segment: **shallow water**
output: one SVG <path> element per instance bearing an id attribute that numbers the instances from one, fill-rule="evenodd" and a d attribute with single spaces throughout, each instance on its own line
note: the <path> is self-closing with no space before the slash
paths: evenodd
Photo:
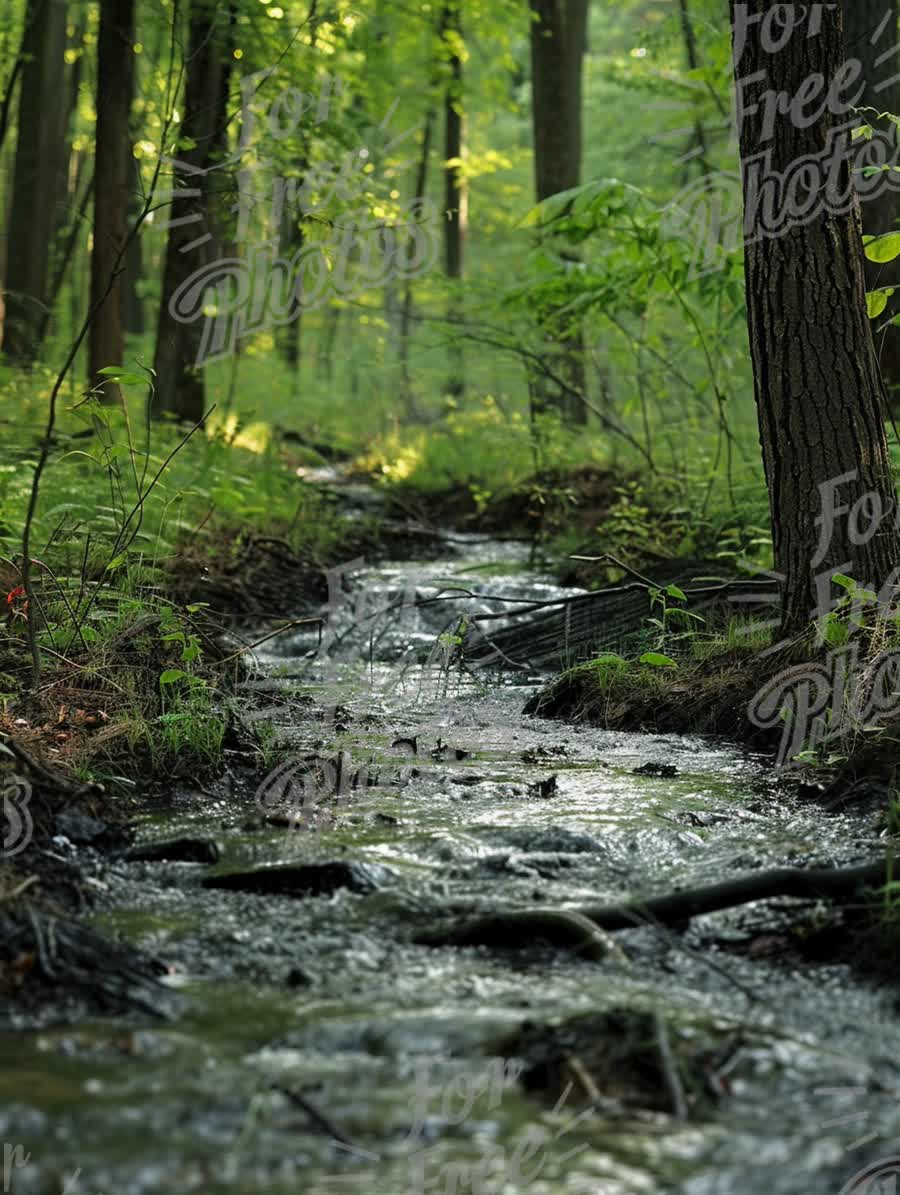
<path id="1" fill-rule="evenodd" d="M 279 862 L 355 860 L 388 869 L 377 891 L 303 898 L 201 888 L 207 868 L 196 864 L 104 862 L 96 920 L 165 959 L 184 1008 L 173 1021 L 95 1020 L 1 1036 L 0 1135 L 12 1192 L 124 1195 L 186 1191 L 252 1193 L 364 1191 L 368 1195 L 587 1192 L 613 1195 L 838 1192 L 866 1162 L 893 1155 L 900 1126 L 900 1029 L 892 992 L 868 986 L 840 966 L 782 966 L 721 950 L 721 942 L 783 925 L 787 914 L 751 907 L 698 920 L 683 936 L 647 927 L 616 935 L 630 961 L 588 961 L 541 945 L 527 951 L 422 947 L 411 940 L 450 909 L 577 905 L 670 890 L 767 865 L 870 858 L 879 843 L 874 826 L 822 812 L 777 792 L 766 760 L 699 739 L 615 733 L 525 718 L 520 712 L 537 679 L 459 673 L 434 637 L 457 632 L 461 615 L 509 608 L 496 598 L 555 597 L 550 581 L 520 571 L 522 552 L 514 545 L 471 547 L 467 559 L 355 572 L 331 608 L 323 651 L 315 632 L 270 644 L 248 686 L 267 693 L 282 744 L 351 760 L 380 782 L 326 799 L 316 830 L 272 828 L 252 798 L 199 797 L 143 819 L 140 836 L 148 840 L 185 832 L 215 836 L 224 854 L 217 870 Z M 660 1011 L 676 1039 L 730 1044 L 736 1053 L 715 1108 L 694 1107 L 687 1122 L 608 1099 L 597 1112 L 577 1084 L 559 1101 L 525 1094 L 509 1041 L 523 1024 L 622 1006 Z M 449 584 L 480 594 L 379 615 L 397 596 L 444 597 Z M 677 767 L 671 779 L 634 774 L 634 768 L 652 761 Z M 557 776 L 553 796 L 534 786 Z"/>

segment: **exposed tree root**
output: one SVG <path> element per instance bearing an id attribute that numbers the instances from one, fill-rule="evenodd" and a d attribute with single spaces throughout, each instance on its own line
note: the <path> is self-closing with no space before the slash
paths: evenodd
<path id="1" fill-rule="evenodd" d="M 700 915 L 771 897 L 826 898 L 838 901 L 855 899 L 867 888 L 876 888 L 891 881 L 894 861 L 885 859 L 850 869 L 811 869 L 783 868 L 624 905 L 591 906 L 576 910 L 541 909 L 498 911 L 416 938 L 419 945 L 486 945 L 512 948 L 532 946 L 538 939 L 569 947 L 594 959 L 615 955 L 624 957 L 605 932 L 631 928 L 647 923 L 677 925 Z"/>
<path id="2" fill-rule="evenodd" d="M 626 905 L 589 906 L 578 911 L 605 930 L 632 928 L 649 919 L 671 925 L 689 920 L 693 917 L 755 901 L 784 896 L 803 898 L 827 898 L 833 900 L 847 900 L 858 896 L 863 889 L 882 886 L 893 877 L 893 860 L 883 860 L 849 869 L 817 869 L 783 868 L 742 877 L 717 884 L 682 891 Z"/>

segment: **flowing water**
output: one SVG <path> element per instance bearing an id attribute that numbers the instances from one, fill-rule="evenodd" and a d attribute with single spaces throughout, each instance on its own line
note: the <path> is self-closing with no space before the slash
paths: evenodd
<path id="1" fill-rule="evenodd" d="M 451 562 L 356 570 L 333 596 L 323 643 L 314 628 L 262 648 L 246 688 L 265 695 L 282 746 L 331 758 L 369 782 L 322 795 L 319 812 L 287 830 L 265 821 L 266 797 L 194 795 L 142 819 L 139 836 L 151 840 L 182 833 L 212 835 L 223 850 L 216 872 L 275 863 L 351 862 L 367 864 L 371 890 L 300 897 L 205 889 L 203 864 L 105 861 L 94 872 L 103 886 L 93 920 L 166 960 L 182 1009 L 173 1019 L 94 1019 L 0 1035 L 0 1129 L 7 1190 L 28 1194 L 361 1192 L 370 1195 L 562 1193 L 783 1195 L 895 1189 L 847 1181 L 868 1163 L 892 1156 L 900 1124 L 900 1030 L 893 992 L 864 983 L 843 967 L 777 963 L 725 948 L 787 925 L 788 911 L 756 906 L 699 920 L 683 935 L 648 926 L 616 935 L 627 956 L 593 960 L 539 943 L 525 950 L 416 946 L 413 938 L 455 910 L 575 906 L 710 882 L 767 865 L 870 859 L 878 846 L 877 829 L 779 794 L 766 760 L 701 739 L 616 733 L 523 717 L 520 711 L 540 678 L 460 672 L 451 661 L 462 615 L 495 612 L 556 593 L 549 581 L 526 571 L 517 546 L 462 544 Z M 675 1102 L 635 1101 L 633 1065 L 590 1017 L 609 1009 L 652 1012 L 664 1043 L 698 1055 L 717 1099 L 690 1096 L 687 1120 L 674 1116 Z M 538 1025 L 580 1017 L 566 1084 L 548 1094 L 525 1090 L 515 1043 Z M 605 1053 L 617 1058 L 602 1084 L 590 1060 Z M 649 762 L 676 768 L 668 777 L 634 773 Z"/>

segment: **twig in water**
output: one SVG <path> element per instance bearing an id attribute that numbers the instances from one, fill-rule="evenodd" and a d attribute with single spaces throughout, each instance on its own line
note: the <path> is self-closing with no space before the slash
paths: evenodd
<path id="1" fill-rule="evenodd" d="M 292 620 L 280 627 L 268 633 L 254 642 L 246 645 L 223 659 L 219 663 L 224 664 L 261 645 L 271 639 L 297 626 L 312 623 L 323 623 L 323 618 L 316 616 Z"/>
<path id="2" fill-rule="evenodd" d="M 34 884 L 38 882 L 39 877 L 34 873 L 14 888 L 0 896 L 0 903 L 13 900 Z"/>
<path id="3" fill-rule="evenodd" d="M 657 1046 L 675 1118 L 682 1121 L 687 1120 L 687 1107 L 683 1088 L 671 1047 L 667 1026 L 664 1018 L 660 1012 L 656 1009 L 654 1016 Z"/>
<path id="4" fill-rule="evenodd" d="M 317 1128 L 338 1143 L 365 1156 L 372 1156 L 357 1146 L 324 1114 L 317 1109 L 307 1097 L 284 1086 L 273 1084 L 273 1088 L 288 1098 L 290 1102 L 302 1110 Z"/>

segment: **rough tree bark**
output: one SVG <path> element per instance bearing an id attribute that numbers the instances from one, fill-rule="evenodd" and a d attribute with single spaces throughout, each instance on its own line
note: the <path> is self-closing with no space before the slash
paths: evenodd
<path id="1" fill-rule="evenodd" d="M 849 132 L 834 136 L 834 129 L 847 123 L 847 115 L 829 111 L 822 93 L 816 103 L 804 102 L 803 113 L 818 113 L 811 123 L 772 101 L 779 92 L 794 98 L 816 77 L 832 88 L 844 61 L 840 7 L 822 5 L 819 31 L 798 27 L 779 50 L 767 43 L 759 20 L 748 26 L 742 54 L 735 35 L 735 68 L 745 208 L 746 300 L 762 453 L 770 499 L 776 569 L 782 576 L 782 634 L 798 633 L 827 600 L 833 572 L 848 573 L 860 583 L 882 592 L 900 558 L 900 541 L 894 527 L 894 492 L 883 421 L 885 394 L 867 314 L 858 204 L 849 166 Z M 852 505 L 863 496 L 887 517 L 862 520 L 865 542 L 846 513 L 836 516 L 827 535 L 821 517 L 832 506 Z M 778 176 L 792 176 L 797 184 L 789 208 Z M 797 174 L 798 161 L 819 154 L 820 167 Z M 784 7 L 769 1 L 751 8 L 756 16 Z M 842 477 L 836 496 L 827 483 Z M 851 88 L 843 88 L 842 101 L 853 95 Z M 797 218 L 784 224 L 790 210 Z"/>
<path id="2" fill-rule="evenodd" d="M 588 0 L 531 0 L 532 22 L 531 33 L 532 97 L 536 198 L 539 203 L 552 195 L 577 186 L 580 178 L 582 146 L 582 71 L 587 32 Z M 534 383 L 534 406 L 539 409 L 551 402 L 572 422 L 586 423 L 587 409 L 577 396 L 585 392 L 584 349 L 580 328 L 572 329 L 551 313 L 543 321 L 543 331 L 548 340 L 561 342 L 562 359 L 560 370 L 568 388 L 565 395 L 548 396 L 545 385 Z"/>
<path id="3" fill-rule="evenodd" d="M 63 77 L 66 40 L 66 0 L 31 0 L 27 7 L 19 101 L 18 132 L 12 189 L 5 288 L 6 310 L 4 328 L 3 351 L 17 364 L 28 367 L 36 358 L 43 311 L 48 303 L 47 283 L 50 251 L 56 222 L 56 186 L 62 149 L 63 119 L 66 97 L 59 80 Z"/>
<path id="4" fill-rule="evenodd" d="M 88 375 L 90 387 L 99 387 L 103 402 L 121 402 L 121 394 L 117 385 L 100 377 L 98 370 L 124 361 L 124 342 L 122 280 L 125 262 L 119 260 L 127 235 L 132 156 L 129 123 L 133 86 L 134 0 L 101 0 L 98 42 L 97 104 L 93 244 L 91 260 L 91 308 L 93 315 L 89 333 Z"/>
<path id="5" fill-rule="evenodd" d="M 898 48 L 898 0 L 844 0 L 844 43 L 847 60 L 858 59 L 863 72 L 856 89 L 862 88 L 859 106 L 900 115 L 900 54 Z M 895 230 L 900 213 L 900 195 L 895 188 L 882 185 L 873 196 L 866 196 L 861 203 L 863 233 L 876 235 Z M 883 376 L 890 393 L 900 385 L 900 327 L 889 326 L 876 345 Z M 892 286 L 900 288 L 900 260 L 882 265 L 866 261 L 867 287 Z M 897 128 L 883 121 L 874 121 L 880 135 L 889 135 L 895 147 L 897 143 Z M 892 405 L 896 407 L 900 395 L 892 394 Z M 897 308 L 896 297 L 892 307 Z"/>

